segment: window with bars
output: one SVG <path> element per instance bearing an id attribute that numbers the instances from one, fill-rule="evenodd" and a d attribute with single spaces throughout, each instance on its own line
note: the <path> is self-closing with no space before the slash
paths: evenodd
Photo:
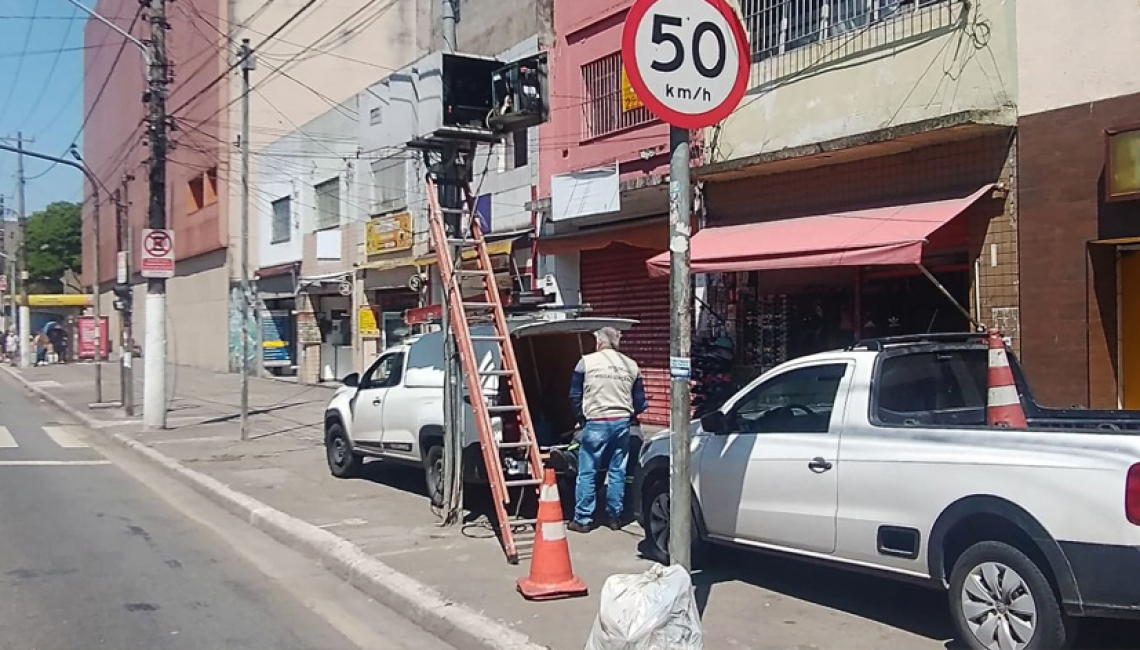
<path id="1" fill-rule="evenodd" d="M 623 79 L 622 57 L 619 52 L 582 65 L 583 110 L 582 140 L 591 139 L 652 121 L 654 117 L 636 97 Z"/>
<path id="2" fill-rule="evenodd" d="M 837 45 L 836 55 L 846 55 L 858 50 L 863 43 L 883 43 L 950 25 L 953 20 L 953 5 L 962 5 L 962 0 L 742 0 L 742 13 L 750 41 L 753 61 L 761 61 L 801 50 L 793 62 L 780 66 L 780 70 L 771 72 L 792 73 L 831 57 L 815 52 L 812 60 L 807 60 L 802 52 L 808 46 L 841 36 L 847 39 Z"/>
<path id="3" fill-rule="evenodd" d="M 291 239 L 291 201 L 290 197 L 285 197 L 272 202 L 272 212 L 271 243 L 275 244 L 287 242 Z"/>
<path id="4" fill-rule="evenodd" d="M 339 178 L 333 178 L 315 186 L 317 215 L 316 216 L 316 230 L 332 229 L 338 227 L 340 222 L 340 193 Z"/>

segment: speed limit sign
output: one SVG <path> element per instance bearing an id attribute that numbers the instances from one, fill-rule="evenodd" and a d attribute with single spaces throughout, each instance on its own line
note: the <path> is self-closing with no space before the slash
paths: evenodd
<path id="1" fill-rule="evenodd" d="M 636 0 L 627 17 L 623 31 L 622 54 L 630 84 L 644 104 L 658 117 L 676 127 L 695 129 L 713 125 L 728 116 L 739 103 L 747 87 L 750 57 L 747 41 L 741 22 L 726 0 Z"/>

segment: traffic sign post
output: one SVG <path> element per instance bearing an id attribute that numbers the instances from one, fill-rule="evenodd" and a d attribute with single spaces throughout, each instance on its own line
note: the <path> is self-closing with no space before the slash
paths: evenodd
<path id="1" fill-rule="evenodd" d="M 143 278 L 170 278 L 174 276 L 175 261 L 174 256 L 174 232 L 169 229 L 143 229 L 142 234 L 142 241 L 140 265 L 140 272 Z"/>
<path id="2" fill-rule="evenodd" d="M 671 282 L 670 405 L 670 513 L 669 550 L 671 562 L 690 570 L 692 537 L 690 459 L 691 433 L 690 359 L 692 316 L 690 248 L 691 222 L 691 192 L 689 130 L 706 128 L 723 120 L 736 108 L 748 87 L 750 52 L 741 22 L 726 0 L 636 0 L 627 15 L 622 38 L 622 54 L 630 86 L 649 110 L 670 125 L 670 178 L 669 193 Z"/>

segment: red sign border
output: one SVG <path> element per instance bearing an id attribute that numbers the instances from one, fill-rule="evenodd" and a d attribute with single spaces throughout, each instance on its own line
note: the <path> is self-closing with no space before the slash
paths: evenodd
<path id="1" fill-rule="evenodd" d="M 668 108 L 649 91 L 637 65 L 635 41 L 638 27 L 648 10 L 660 0 L 636 0 L 627 14 L 622 35 L 622 46 L 623 66 L 626 70 L 632 87 L 646 107 L 657 117 L 674 126 L 690 129 L 699 129 L 712 126 L 729 116 L 739 104 L 746 92 L 751 64 L 751 53 L 741 20 L 726 0 L 691 0 L 695 2 L 706 2 L 714 7 L 726 20 L 733 32 L 739 52 L 740 66 L 731 92 L 720 105 L 703 113 L 695 114 L 682 113 Z"/>

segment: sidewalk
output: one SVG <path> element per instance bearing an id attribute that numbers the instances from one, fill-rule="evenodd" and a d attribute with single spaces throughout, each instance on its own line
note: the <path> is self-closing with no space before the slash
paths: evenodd
<path id="1" fill-rule="evenodd" d="M 373 461 L 365 465 L 364 478 L 345 481 L 331 477 L 325 464 L 321 415 L 332 392 L 330 387 L 297 385 L 268 379 L 250 380 L 250 441 L 239 441 L 239 377 L 184 367 L 171 368 L 167 384 L 171 399 L 167 431 L 142 432 L 140 403 L 133 419 L 124 418 L 118 409 L 88 410 L 95 397 L 93 365 L 59 365 L 15 371 L 25 382 L 56 397 L 89 419 L 91 427 L 108 435 L 121 434 L 244 495 L 351 542 L 366 555 L 460 603 L 529 637 L 535 643 L 558 650 L 581 649 L 597 612 L 600 589 L 609 574 L 643 572 L 651 563 L 638 557 L 636 546 L 642 535 L 636 524 L 619 533 L 603 529 L 570 538 L 575 571 L 590 585 L 589 597 L 545 603 L 527 603 L 515 591 L 515 579 L 526 574 L 528 564 L 508 565 L 488 526 L 481 522 L 442 528 L 424 496 L 422 472 L 414 468 Z M 718 551 L 716 567 L 694 574 L 708 648 L 831 648 L 883 650 L 943 647 L 951 632 L 943 594 L 853 573 L 730 551 Z M 104 365 L 104 400 L 119 398 L 117 366 Z M 142 388 L 139 376 L 136 397 L 141 400 Z"/>

